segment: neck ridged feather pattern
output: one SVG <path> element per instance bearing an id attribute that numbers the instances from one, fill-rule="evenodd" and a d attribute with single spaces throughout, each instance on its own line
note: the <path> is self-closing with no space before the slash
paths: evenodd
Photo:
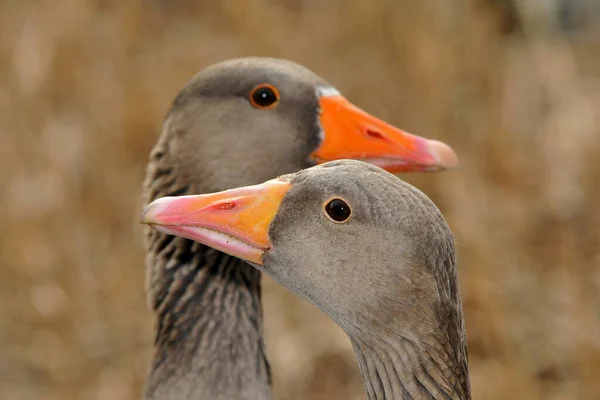
<path id="1" fill-rule="evenodd" d="M 374 331 L 365 332 L 355 327 L 351 338 L 369 400 L 428 399 L 438 399 L 467 400 L 471 399 L 466 335 L 456 273 L 455 258 L 446 256 L 455 252 L 442 248 L 432 252 L 438 284 L 440 302 L 436 307 L 432 323 L 427 325 L 418 320 L 412 321 L 407 332 L 404 328 L 406 321 L 388 321 L 392 325 L 396 325 L 397 329 L 392 329 L 393 334 Z M 453 249 L 454 244 L 450 240 L 445 244 Z"/>
<path id="2" fill-rule="evenodd" d="M 151 371 L 146 384 L 145 399 L 209 398 L 214 399 L 270 399 L 271 376 L 263 339 L 263 320 L 261 299 L 260 272 L 238 259 L 193 241 L 161 233 L 149 227 L 146 231 L 147 259 L 147 287 L 150 304 L 155 316 L 155 349 Z M 145 204 L 161 196 L 174 196 L 201 192 L 200 188 L 189 185 L 172 168 L 166 151 L 158 147 L 152 153 L 145 184 Z"/>
<path id="3" fill-rule="evenodd" d="M 418 343 L 406 338 L 398 337 L 393 340 L 382 340 L 375 345 L 371 339 L 369 343 L 353 337 L 352 341 L 359 364 L 366 392 L 369 400 L 394 400 L 441 399 L 464 400 L 470 399 L 470 390 L 466 360 L 457 361 L 453 349 L 441 340 L 433 340 L 425 346 L 423 343 Z"/>

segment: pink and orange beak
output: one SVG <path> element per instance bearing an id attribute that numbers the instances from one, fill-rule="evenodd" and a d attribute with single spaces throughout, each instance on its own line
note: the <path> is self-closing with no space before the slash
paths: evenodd
<path id="1" fill-rule="evenodd" d="M 317 163 L 321 163 L 345 158 L 366 161 L 392 172 L 433 171 L 455 167 L 459 163 L 457 155 L 451 147 L 437 140 L 430 140 L 405 132 L 378 119 L 355 106 L 342 96 L 337 94 L 320 96 L 320 105 L 321 111 L 320 120 L 324 133 L 323 140 L 318 149 L 310 155 Z"/>
<path id="2" fill-rule="evenodd" d="M 160 198 L 148 205 L 142 215 L 142 223 L 149 224 L 163 233 L 184 237 L 199 242 L 236 257 L 258 264 L 262 264 L 262 257 L 271 245 L 268 235 L 270 223 L 277 213 L 281 202 L 290 188 L 291 184 L 277 180 L 271 180 L 262 184 L 228 190 L 210 194 Z"/>

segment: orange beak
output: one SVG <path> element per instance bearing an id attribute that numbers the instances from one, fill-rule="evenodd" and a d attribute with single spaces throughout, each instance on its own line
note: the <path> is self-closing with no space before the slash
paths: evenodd
<path id="1" fill-rule="evenodd" d="M 320 120 L 324 133 L 324 137 L 318 149 L 310 155 L 318 164 L 338 159 L 356 159 L 371 163 L 392 172 L 432 171 L 454 167 L 458 165 L 458 157 L 451 147 L 439 141 L 426 139 L 403 131 L 380 120 L 353 105 L 341 95 L 326 95 L 319 98 L 321 111 Z"/>
<path id="2" fill-rule="evenodd" d="M 236 257 L 258 264 L 262 264 L 262 257 L 271 245 L 268 235 L 270 223 L 277 213 L 281 202 L 290 188 L 291 184 L 277 180 L 271 180 L 262 184 L 228 190 L 210 194 L 160 198 L 148 205 L 142 215 L 142 223 L 149 224 L 163 233 L 184 237 L 199 242 Z"/>

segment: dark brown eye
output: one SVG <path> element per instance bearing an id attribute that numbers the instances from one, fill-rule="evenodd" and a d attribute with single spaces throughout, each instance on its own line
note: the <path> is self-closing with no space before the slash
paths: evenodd
<path id="1" fill-rule="evenodd" d="M 351 209 L 349 205 L 344 201 L 340 199 L 336 198 L 329 201 L 325 206 L 325 211 L 332 220 L 336 222 L 342 222 L 347 221 L 351 214 Z"/>
<path id="2" fill-rule="evenodd" d="M 279 99 L 279 94 L 276 88 L 269 84 L 261 84 L 256 87 L 251 91 L 250 96 L 250 100 L 253 106 L 260 108 L 270 108 L 276 105 Z"/>

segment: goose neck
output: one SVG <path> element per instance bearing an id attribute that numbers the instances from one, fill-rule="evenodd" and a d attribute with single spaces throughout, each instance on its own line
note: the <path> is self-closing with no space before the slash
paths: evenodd
<path id="1" fill-rule="evenodd" d="M 366 393 L 369 400 L 439 399 L 451 399 L 466 400 L 470 399 L 470 391 L 466 358 L 459 361 L 460 355 L 448 344 L 437 339 L 425 344 L 423 340 L 416 341 L 403 337 L 374 340 L 371 336 L 368 341 L 353 338 L 352 342 L 359 364 Z"/>
<path id="2" fill-rule="evenodd" d="M 156 399 L 236 398 L 248 400 L 271 399 L 270 374 L 263 338 L 263 319 L 261 301 L 260 273 L 249 265 L 238 259 L 188 240 L 157 234 L 156 240 L 151 241 L 155 250 L 162 246 L 161 251 L 151 253 L 150 296 L 155 317 L 155 350 L 151 370 L 146 384 L 145 399 Z M 170 242 L 165 245 L 160 239 Z"/>

